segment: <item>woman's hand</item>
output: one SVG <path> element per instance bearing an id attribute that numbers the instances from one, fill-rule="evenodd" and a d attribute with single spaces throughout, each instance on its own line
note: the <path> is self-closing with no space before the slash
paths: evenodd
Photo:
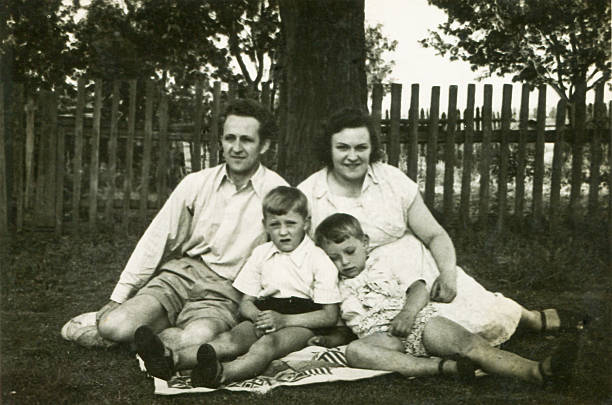
<path id="1" fill-rule="evenodd" d="M 407 337 L 414 323 L 415 317 L 414 315 L 406 311 L 400 311 L 396 316 L 391 322 L 389 332 L 390 330 L 391 335 L 399 337 Z"/>
<path id="2" fill-rule="evenodd" d="M 266 310 L 259 313 L 255 322 L 255 326 L 266 333 L 270 333 L 276 331 L 285 327 L 285 319 L 284 315 L 272 310 Z"/>
<path id="3" fill-rule="evenodd" d="M 450 303 L 456 296 L 457 292 L 456 272 L 442 272 L 438 277 L 433 284 L 430 295 L 430 299 L 434 301 L 446 303 Z"/>

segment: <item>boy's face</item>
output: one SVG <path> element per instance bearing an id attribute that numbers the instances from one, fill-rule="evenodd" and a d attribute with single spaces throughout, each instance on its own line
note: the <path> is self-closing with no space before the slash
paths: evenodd
<path id="1" fill-rule="evenodd" d="M 275 246 L 282 252 L 292 252 L 302 242 L 309 226 L 309 220 L 293 210 L 291 210 L 283 215 L 274 215 L 267 212 L 263 221 L 265 229 Z"/>
<path id="2" fill-rule="evenodd" d="M 343 278 L 352 278 L 357 276 L 364 270 L 367 256 L 368 239 L 366 235 L 362 240 L 352 236 L 340 243 L 335 243 L 332 241 L 327 241 L 323 244 L 322 248 L 334 263 Z"/>

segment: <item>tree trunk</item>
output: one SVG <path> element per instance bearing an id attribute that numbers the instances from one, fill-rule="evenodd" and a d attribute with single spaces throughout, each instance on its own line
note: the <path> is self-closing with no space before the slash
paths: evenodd
<path id="1" fill-rule="evenodd" d="M 365 59 L 364 0 L 280 0 L 281 27 L 284 41 L 282 68 L 283 80 L 281 88 L 281 121 L 278 161 L 278 170 L 290 183 L 295 185 L 321 166 L 314 153 L 313 145 L 320 130 L 322 121 L 332 112 L 342 107 L 351 106 L 366 109 L 367 95 Z"/>

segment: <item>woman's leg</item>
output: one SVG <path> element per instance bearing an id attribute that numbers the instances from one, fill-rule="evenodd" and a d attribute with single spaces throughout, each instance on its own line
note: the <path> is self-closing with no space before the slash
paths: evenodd
<path id="1" fill-rule="evenodd" d="M 417 357 L 404 353 L 404 346 L 400 338 L 383 333 L 377 333 L 354 341 L 349 344 L 346 350 L 346 355 L 349 366 L 353 367 L 397 372 L 405 376 L 412 376 L 435 375 L 439 374 L 439 368 L 440 358 L 434 358 Z M 444 371 L 448 373 L 456 373 L 456 368 L 453 361 L 448 361 L 444 363 Z"/>
<path id="2" fill-rule="evenodd" d="M 526 381 L 538 383 L 542 381 L 538 362 L 526 359 L 513 353 L 498 349 L 489 345 L 487 341 L 481 337 L 470 332 L 458 324 L 442 317 L 431 318 L 423 332 L 423 344 L 430 353 L 442 357 L 454 357 L 459 356 L 467 358 L 474 362 L 487 373 L 508 377 L 518 378 Z"/>
<path id="3" fill-rule="evenodd" d="M 288 327 L 263 336 L 256 341 L 245 354 L 232 361 L 223 364 L 223 373 L 220 382 L 225 383 L 233 381 L 238 381 L 254 377 L 258 375 L 266 369 L 271 361 L 306 347 L 308 341 L 314 334 L 310 329 L 299 327 Z M 215 344 L 210 344 L 214 347 L 216 352 Z"/>
<path id="4" fill-rule="evenodd" d="M 519 323 L 519 327 L 533 331 L 539 332 L 544 330 L 551 331 L 559 330 L 561 326 L 561 321 L 558 312 L 554 309 L 546 309 L 541 311 L 535 310 L 529 310 L 523 307 L 522 307 L 521 317 Z M 543 317 L 546 320 L 544 325 L 542 321 Z"/>

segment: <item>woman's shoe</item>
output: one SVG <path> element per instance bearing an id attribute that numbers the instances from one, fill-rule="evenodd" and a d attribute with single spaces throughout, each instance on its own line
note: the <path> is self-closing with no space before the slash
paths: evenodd
<path id="1" fill-rule="evenodd" d="M 557 309 L 547 309 L 539 311 L 541 318 L 541 332 L 548 333 L 553 332 L 580 331 L 586 328 L 591 321 L 591 317 L 587 314 L 575 312 L 567 310 Z M 559 325 L 555 325 L 554 319 L 558 317 Z"/>

